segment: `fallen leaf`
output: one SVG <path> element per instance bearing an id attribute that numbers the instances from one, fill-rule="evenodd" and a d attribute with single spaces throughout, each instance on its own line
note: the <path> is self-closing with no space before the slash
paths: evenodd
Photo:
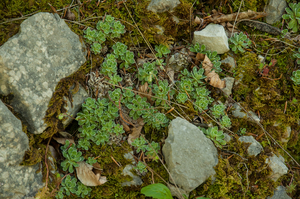
<path id="1" fill-rule="evenodd" d="M 142 97 L 146 97 L 148 102 L 152 105 L 153 105 L 153 101 L 151 100 L 151 96 L 152 92 L 150 88 L 149 89 L 148 84 L 146 81 L 143 86 L 142 84 L 141 86 L 140 86 L 138 91 L 143 93 L 139 93 L 139 95 Z M 141 94 L 144 93 L 148 95 Z"/>
<path id="2" fill-rule="evenodd" d="M 202 67 L 203 67 L 205 71 L 204 74 L 206 77 L 205 81 L 209 83 L 211 85 L 215 87 L 220 88 L 220 89 L 225 88 L 226 84 L 225 80 L 221 80 L 218 74 L 214 71 L 212 71 L 213 67 L 213 65 L 209 58 L 205 55 L 204 59 L 202 63 Z"/>
<path id="3" fill-rule="evenodd" d="M 74 137 L 69 133 L 64 131 L 60 131 L 59 134 L 63 136 L 64 138 L 68 138 L 72 139 Z"/>
<path id="4" fill-rule="evenodd" d="M 200 18 L 196 16 L 194 20 L 194 23 L 199 25 L 199 24 L 203 23 L 203 19 L 200 19 Z"/>
<path id="5" fill-rule="evenodd" d="M 75 142 L 74 139 L 70 138 L 59 138 L 53 137 L 54 141 L 55 140 L 60 144 L 65 145 L 67 139 L 68 141 L 69 139 L 70 144 L 74 144 L 75 146 Z"/>
<path id="6" fill-rule="evenodd" d="M 130 111 L 127 107 L 123 106 L 121 108 L 120 115 L 120 119 L 121 123 L 123 126 L 125 131 L 127 132 L 131 131 L 130 130 L 129 124 L 130 125 L 134 126 L 135 121 L 128 115 Z"/>
<path id="7" fill-rule="evenodd" d="M 66 15 L 65 18 L 69 20 L 74 21 L 75 19 L 75 14 L 73 12 L 72 13 L 70 9 L 67 9 Z"/>
<path id="8" fill-rule="evenodd" d="M 137 121 L 136 125 L 131 129 L 131 133 L 128 137 L 128 143 L 131 145 L 134 140 L 135 139 L 139 137 L 141 133 L 141 131 L 144 125 L 144 122 L 142 118 L 138 118 Z"/>
<path id="9" fill-rule="evenodd" d="M 120 120 L 123 127 L 125 131 L 126 132 L 130 132 L 130 128 L 126 123 L 126 121 L 125 123 L 122 119 Z"/>
<path id="10" fill-rule="evenodd" d="M 76 171 L 78 179 L 85 185 L 88 186 L 98 186 L 103 184 L 108 181 L 107 180 L 105 176 L 101 176 L 101 172 L 99 172 L 99 168 L 97 166 L 100 164 L 94 166 L 94 165 L 92 166 L 84 162 L 78 162 L 79 167 L 76 167 Z M 94 168 L 97 167 L 96 170 L 98 172 L 94 173 L 93 171 L 93 167 Z"/>
<path id="11" fill-rule="evenodd" d="M 196 56 L 195 64 L 198 65 L 200 65 L 200 61 L 203 60 L 204 60 L 205 54 L 199 53 L 197 53 Z"/>
<path id="12" fill-rule="evenodd" d="M 58 159 L 58 155 L 55 149 L 52 145 L 47 146 L 49 147 L 49 150 L 52 156 L 55 160 Z"/>

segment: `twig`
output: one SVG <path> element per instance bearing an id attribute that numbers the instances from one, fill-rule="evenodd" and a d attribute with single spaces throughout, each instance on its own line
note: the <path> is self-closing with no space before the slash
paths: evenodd
<path id="1" fill-rule="evenodd" d="M 122 167 L 121 166 L 113 157 L 112 155 L 111 158 L 115 163 L 116 163 L 118 167 Z"/>
<path id="2" fill-rule="evenodd" d="M 240 12 L 241 6 L 244 1 L 245 0 L 242 0 L 240 3 L 240 4 L 237 15 L 236 16 L 233 26 L 232 30 L 231 35 L 233 35 L 233 33 L 237 19 Z"/>
<path id="3" fill-rule="evenodd" d="M 132 91 L 136 93 L 152 97 L 158 99 L 164 100 L 165 101 L 169 101 L 167 102 L 172 103 L 185 108 L 189 108 L 185 106 L 171 101 L 163 99 L 158 97 L 152 96 L 152 95 L 141 92 L 126 88 L 126 87 L 121 86 L 109 83 L 110 82 L 103 81 L 103 83 L 108 84 L 112 86 L 113 86 L 123 89 Z"/>
<path id="4" fill-rule="evenodd" d="M 133 126 L 135 126 L 135 125 L 125 119 L 122 115 L 122 111 L 120 101 L 121 103 L 122 94 L 120 95 L 119 102 L 119 106 L 116 105 L 114 101 L 113 101 L 109 95 L 108 93 L 108 97 L 111 102 L 119 109 L 120 116 L 122 119 L 124 121 L 129 124 Z"/>
<path id="5" fill-rule="evenodd" d="M 190 9 L 190 43 L 192 43 L 192 36 L 191 38 L 192 35 L 192 31 L 193 33 L 192 28 L 192 9 L 197 0 L 195 0 L 193 4 Z"/>
<path id="6" fill-rule="evenodd" d="M 149 146 L 151 147 L 155 154 L 158 158 L 161 163 L 168 173 L 171 179 L 175 186 L 176 190 L 179 194 L 181 197 L 182 195 L 182 194 L 179 189 L 176 183 L 176 182 L 169 171 L 166 166 L 163 162 L 161 158 L 160 158 L 156 152 L 156 151 L 145 137 L 142 133 L 141 135 L 144 139 L 145 140 L 147 141 L 148 146 Z M 184 199 L 183 197 L 180 198 Z"/>
<path id="7" fill-rule="evenodd" d="M 223 151 L 234 154 L 242 158 L 243 160 L 247 161 L 249 160 L 239 155 L 238 153 L 230 151 L 225 150 L 221 150 Z"/>
<path id="8" fill-rule="evenodd" d="M 249 188 L 249 184 L 248 173 L 249 171 L 247 166 L 244 162 L 244 166 L 245 166 L 247 170 L 246 173 L 247 187 L 246 191 L 244 192 L 244 199 L 245 197 L 245 193 L 247 193 L 247 192 Z"/>

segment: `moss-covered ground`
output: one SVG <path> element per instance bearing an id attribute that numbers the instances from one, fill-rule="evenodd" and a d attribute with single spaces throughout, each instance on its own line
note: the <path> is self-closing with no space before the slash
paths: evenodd
<path id="1" fill-rule="evenodd" d="M 260 116 L 262 127 L 287 151 L 293 156 L 296 161 L 300 162 L 299 120 L 300 110 L 300 86 L 295 86 L 290 79 L 292 72 L 298 67 L 292 55 L 297 49 L 293 48 L 294 43 L 288 39 L 267 34 L 240 24 L 238 28 L 249 35 L 254 47 L 244 53 L 234 55 L 237 66 L 233 72 L 229 72 L 228 65 L 221 65 L 224 72 L 219 75 L 223 77 L 228 76 L 238 78 L 243 75 L 241 82 L 234 85 L 231 99 L 226 98 L 218 89 L 208 86 L 212 93 L 212 97 L 223 102 L 234 100 L 240 103 L 247 111 L 251 110 Z M 209 198 L 264 198 L 271 195 L 279 184 L 289 187 L 288 192 L 292 198 L 297 198 L 300 194 L 300 169 L 283 150 L 271 141 L 258 124 L 247 120 L 232 117 L 231 110 L 226 111 L 232 122 L 232 139 L 223 149 L 236 153 L 232 154 L 219 149 L 219 163 L 215 168 L 217 174 L 214 183 L 209 180 L 190 193 L 190 198 L 205 196 Z M 175 8 L 173 13 L 167 12 L 159 14 L 152 13 L 146 9 L 150 1 L 138 0 L 127 1 L 125 6 L 122 1 L 108 0 L 99 3 L 95 0 L 83 1 L 81 6 L 75 5 L 72 10 L 76 17 L 76 21 L 65 21 L 71 29 L 83 39 L 83 30 L 87 27 L 93 27 L 106 14 L 110 14 L 126 26 L 126 33 L 118 40 L 129 46 L 147 47 L 144 37 L 151 45 L 158 44 L 168 45 L 182 41 L 184 45 L 191 41 L 191 35 L 196 26 L 190 24 L 190 14 L 195 12 L 205 14 L 212 14 L 212 8 L 226 14 L 239 11 L 241 0 L 228 1 L 224 0 L 204 1 L 180 0 L 181 4 Z M 28 132 L 25 123 L 22 128 L 28 136 L 30 141 L 30 150 L 27 151 L 22 164 L 27 165 L 42 164 L 44 177 L 46 179 L 45 154 L 48 141 L 58 132 L 66 130 L 57 116 L 67 111 L 62 107 L 66 104 L 62 96 L 69 96 L 69 89 L 74 85 L 80 84 L 85 87 L 87 73 L 92 69 L 98 68 L 104 59 L 100 56 L 93 56 L 92 62 L 89 60 L 74 74 L 61 80 L 55 90 L 44 119 L 48 126 L 44 133 L 39 135 L 34 135 Z M 106 145 L 99 147 L 95 145 L 88 151 L 83 151 L 84 156 L 101 157 L 97 159 L 103 170 L 103 175 L 108 177 L 108 182 L 103 185 L 92 188 L 91 198 L 146 198 L 140 192 L 141 188 L 154 182 L 163 182 L 160 177 L 150 172 L 141 177 L 144 183 L 142 186 L 122 187 L 120 183 L 130 178 L 121 175 L 122 170 L 128 162 L 122 155 L 132 149 L 127 143 L 122 141 L 121 145 Z M 1 0 L 0 5 L 0 46 L 19 31 L 20 25 L 26 18 L 37 12 L 54 12 L 49 5 L 50 3 L 61 15 L 65 14 L 61 9 L 70 5 L 71 1 L 65 0 Z M 286 159 L 286 164 L 290 171 L 276 182 L 269 180 L 270 171 L 264 161 L 271 153 L 280 154 Z M 256 157 L 249 157 L 246 152 L 248 144 L 243 144 L 238 141 L 240 128 L 247 128 L 247 135 L 252 135 L 264 146 L 264 151 Z M 146 125 L 143 131 L 148 140 L 162 143 L 167 136 L 167 128 L 158 131 Z M 251 0 L 242 2 L 241 11 L 263 11 L 267 1 Z M 269 69 L 268 76 L 262 76 L 259 67 L 258 55 L 266 56 L 267 64 L 275 59 L 277 63 Z M 160 162 L 147 162 L 149 166 L 160 176 L 167 181 L 169 175 Z M 186 103 L 187 109 L 175 108 L 179 113 L 194 117 L 197 113 L 191 104 Z M 67 131 L 73 135 L 78 131 L 77 121 L 68 126 Z M 291 133 L 289 141 L 285 143 L 281 141 L 285 134 L 286 127 L 291 127 Z M 159 25 L 165 28 L 164 34 L 158 34 L 158 30 L 154 25 Z M 8 104 L 12 96 L 1 96 L 2 101 Z M 57 185 L 55 181 L 49 184 L 50 192 L 56 189 Z M 172 18 L 174 14 L 180 19 L 178 24 Z M 212 121 L 202 114 L 206 122 Z M 121 165 L 120 167 L 113 161 L 111 156 Z M 281 28 L 281 22 L 274 25 Z M 17 117 L 19 114 L 10 109 Z M 77 198 L 73 195 L 65 198 Z M 49 198 L 53 196 L 48 193 Z M 107 45 L 112 45 L 108 41 Z M 54 143 L 53 139 L 50 143 Z"/>

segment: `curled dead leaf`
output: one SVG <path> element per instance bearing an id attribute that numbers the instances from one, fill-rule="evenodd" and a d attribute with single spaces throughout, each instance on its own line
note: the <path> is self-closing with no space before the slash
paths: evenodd
<path id="1" fill-rule="evenodd" d="M 72 13 L 70 9 L 67 9 L 66 15 L 65 18 L 69 20 L 74 21 L 75 19 L 75 14 L 73 12 Z"/>
<path id="2" fill-rule="evenodd" d="M 205 81 L 209 83 L 211 85 L 215 87 L 220 88 L 220 89 L 225 88 L 226 84 L 225 80 L 221 80 L 218 74 L 213 71 L 212 72 L 213 66 L 213 65 L 209 58 L 205 55 L 204 59 L 202 63 L 202 67 L 203 67 L 205 71 L 204 74 L 206 77 Z"/>
<path id="3" fill-rule="evenodd" d="M 153 105 L 153 101 L 151 99 L 151 95 L 152 93 L 151 88 L 148 87 L 148 83 L 146 81 L 144 84 L 140 86 L 138 91 L 143 93 L 139 93 L 139 95 L 142 97 L 146 97 L 148 102 Z M 144 93 L 148 95 L 141 94 Z"/>
<path id="4" fill-rule="evenodd" d="M 60 144 L 65 145 L 67 139 L 68 141 L 69 139 L 70 144 L 74 144 L 75 146 L 75 142 L 74 139 L 70 138 L 59 138 L 53 137 L 54 141 L 55 140 Z"/>
<path id="5" fill-rule="evenodd" d="M 200 65 L 200 63 L 203 59 L 204 61 L 205 54 L 199 53 L 197 53 L 196 56 L 195 64 L 198 65 Z"/>
<path id="6" fill-rule="evenodd" d="M 68 138 L 72 139 L 74 137 L 69 133 L 64 131 L 60 131 L 59 134 L 63 136 L 64 138 Z"/>
<path id="7" fill-rule="evenodd" d="M 101 172 L 99 169 L 99 164 L 94 166 L 94 165 L 92 166 L 84 162 L 78 162 L 79 167 L 76 167 L 76 171 L 78 179 L 85 185 L 88 186 L 98 186 L 103 184 L 108 181 L 107 180 L 105 176 L 101 176 Z M 95 168 L 95 171 L 93 171 L 93 168 Z M 97 164 L 96 162 L 95 164 Z"/>
<path id="8" fill-rule="evenodd" d="M 201 20 L 202 20 L 204 19 L 200 19 L 200 18 L 196 16 L 194 20 L 194 23 L 199 25 L 200 23 L 201 25 Z"/>
<path id="9" fill-rule="evenodd" d="M 144 125 L 144 122 L 142 118 L 138 118 L 137 120 L 137 124 L 132 128 L 132 132 L 131 133 L 128 137 L 128 143 L 131 145 L 134 140 L 135 139 L 139 137 L 141 133 L 141 131 Z"/>

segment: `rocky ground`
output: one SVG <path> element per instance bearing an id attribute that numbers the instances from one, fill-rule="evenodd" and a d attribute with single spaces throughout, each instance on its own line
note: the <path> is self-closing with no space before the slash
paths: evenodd
<path id="1" fill-rule="evenodd" d="M 254 2 L 237 0 L 228 2 L 223 0 L 202 2 L 185 0 L 167 1 L 97 1 L 30 1 L 23 3 L 5 0 L 0 5 L 0 189 L 0 198 L 199 198 L 299 198 L 299 135 L 300 95 L 299 54 L 298 21 L 294 18 L 299 15 L 300 6 L 292 1 L 268 1 Z"/>

